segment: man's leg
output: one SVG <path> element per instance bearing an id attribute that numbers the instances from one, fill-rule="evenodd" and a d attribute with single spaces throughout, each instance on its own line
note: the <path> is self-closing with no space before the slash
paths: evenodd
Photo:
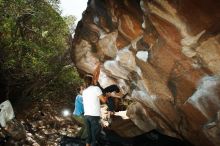
<path id="1" fill-rule="evenodd" d="M 90 146 L 92 140 L 92 136 L 91 125 L 92 127 L 90 120 L 90 116 L 85 116 L 85 120 L 87 135 L 86 142 L 86 146 Z"/>
<path id="2" fill-rule="evenodd" d="M 96 146 L 96 143 L 99 138 L 101 130 L 100 117 L 92 117 L 91 122 L 91 129 L 92 141 L 91 146 Z"/>

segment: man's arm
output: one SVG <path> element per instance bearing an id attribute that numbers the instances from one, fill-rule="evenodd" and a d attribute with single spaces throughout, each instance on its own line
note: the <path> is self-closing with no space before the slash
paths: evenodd
<path id="1" fill-rule="evenodd" d="M 123 96 L 122 92 L 117 92 L 119 93 L 115 92 L 113 92 L 109 94 L 111 95 L 109 96 L 117 98 L 122 98 L 124 95 Z"/>
<path id="2" fill-rule="evenodd" d="M 93 82 L 92 80 L 93 84 L 93 85 L 97 85 L 98 79 L 99 79 L 100 69 L 100 64 L 99 62 L 95 69 L 93 73 Z"/>
<path id="3" fill-rule="evenodd" d="M 101 95 L 99 96 L 98 96 L 102 103 L 106 103 L 107 99 L 107 97 L 102 95 Z"/>

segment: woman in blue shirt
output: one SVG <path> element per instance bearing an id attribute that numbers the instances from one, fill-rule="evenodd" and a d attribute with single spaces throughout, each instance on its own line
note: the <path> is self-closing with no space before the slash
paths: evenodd
<path id="1" fill-rule="evenodd" d="M 81 86 L 77 89 L 78 93 L 78 94 L 75 99 L 75 104 L 74 104 L 75 106 L 73 114 L 73 117 L 81 127 L 82 127 L 80 131 L 78 132 L 77 137 L 79 137 L 83 139 L 86 139 L 87 135 L 87 132 L 85 126 L 84 111 L 83 103 L 82 92 L 85 89 L 83 88 L 85 87 Z"/>
<path id="2" fill-rule="evenodd" d="M 75 108 L 73 114 L 74 115 L 80 116 L 84 114 L 83 102 L 82 95 L 80 94 L 78 94 L 75 99 Z M 82 90 L 84 89 L 80 89 L 80 93 Z"/>

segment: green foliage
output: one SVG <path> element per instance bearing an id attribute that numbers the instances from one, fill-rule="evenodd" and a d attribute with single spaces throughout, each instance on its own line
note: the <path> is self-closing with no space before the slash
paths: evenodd
<path id="1" fill-rule="evenodd" d="M 59 8 L 60 0 L 44 0 L 47 2 L 51 5 L 53 9 L 57 11 L 58 13 L 62 13 L 61 12 Z"/>
<path id="2" fill-rule="evenodd" d="M 68 26 L 71 34 L 73 34 L 75 31 L 75 26 L 76 28 L 75 23 L 77 19 L 75 16 L 71 15 L 68 16 L 66 16 L 65 15 L 64 20 Z"/>
<path id="3" fill-rule="evenodd" d="M 54 97 L 63 96 L 69 96 L 73 93 L 73 88 L 77 86 L 82 82 L 74 67 L 70 67 L 66 68 L 67 65 L 71 63 L 69 56 L 69 30 L 67 25 L 57 10 L 53 9 L 58 5 L 59 0 L 48 0 L 47 2 L 43 0 L 0 0 L 0 74 L 0 88 L 1 92 L 0 97 L 5 96 L 9 98 L 14 97 L 25 97 L 23 96 L 40 97 L 49 96 L 53 95 Z"/>
<path id="4" fill-rule="evenodd" d="M 60 96 L 64 96 L 64 95 L 68 94 L 68 95 L 72 93 L 72 92 L 77 90 L 75 90 L 81 83 L 82 85 L 82 80 L 80 79 L 76 70 L 70 66 L 67 68 L 64 67 L 64 68 L 59 75 L 56 80 L 55 79 L 53 84 L 57 86 L 56 90 L 57 88 L 56 94 L 60 94 Z M 64 91 L 63 89 L 67 90 L 65 91 L 66 92 L 62 92 Z M 68 91 L 69 91 L 68 93 L 66 91 Z"/>

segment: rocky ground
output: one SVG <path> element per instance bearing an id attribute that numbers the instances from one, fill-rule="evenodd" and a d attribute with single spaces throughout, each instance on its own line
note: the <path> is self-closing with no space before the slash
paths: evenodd
<path id="1" fill-rule="evenodd" d="M 75 137 L 77 132 L 80 128 L 74 120 L 69 117 L 64 117 L 61 112 L 65 109 L 72 109 L 72 103 L 66 100 L 62 99 L 58 101 L 47 99 L 43 99 L 41 100 L 36 100 L 32 102 L 32 105 L 27 108 L 21 106 L 17 108 L 19 109 L 19 113 L 15 114 L 16 117 L 11 121 L 7 123 L 7 126 L 3 129 L 2 127 L 0 130 L 0 136 L 1 144 L 7 146 L 31 146 L 29 145 L 38 146 L 54 146 L 59 145 L 59 141 L 61 140 L 62 136 Z M 4 143 L 3 139 L 6 139 Z"/>

